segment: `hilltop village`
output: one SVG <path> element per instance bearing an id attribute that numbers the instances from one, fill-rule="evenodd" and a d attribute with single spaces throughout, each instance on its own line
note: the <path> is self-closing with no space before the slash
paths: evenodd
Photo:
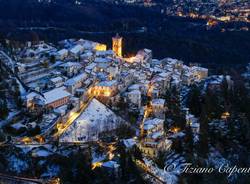
<path id="1" fill-rule="evenodd" d="M 13 90 L 1 94 L 5 97 L 1 102 L 1 146 L 15 146 L 15 151 L 28 156 L 32 159 L 31 163 L 39 165 L 40 178 L 57 178 L 62 169 L 59 163 L 54 163 L 44 168 L 44 163 L 51 162 L 45 159 L 52 157 L 56 154 L 69 158 L 73 150 L 80 150 L 89 156 L 92 171 L 102 168 L 106 169 L 115 178 L 125 175 L 121 168 L 124 167 L 123 154 L 133 155 L 132 162 L 144 172 L 142 179 L 157 183 L 177 183 L 179 172 L 166 172 L 163 167 L 168 164 L 174 164 L 179 168 L 186 160 L 181 152 L 181 143 L 190 132 L 193 136 L 190 141 L 195 143 L 199 142 L 200 122 L 196 114 L 191 113 L 186 102 L 187 95 L 193 85 L 204 88 L 203 93 L 206 89 L 219 90 L 226 80 L 229 88 L 234 84 L 229 76 L 208 76 L 208 69 L 195 64 L 188 66 L 182 61 L 172 58 L 154 59 L 152 51 L 148 49 L 139 50 L 136 55 L 127 58 L 123 58 L 123 38 L 117 34 L 112 39 L 112 49 L 107 48 L 105 44 L 82 39 L 68 39 L 60 41 L 55 45 L 41 41 L 35 44 L 28 41 L 23 48 L 0 51 L 2 77 L 5 77 L 4 84 Z M 20 158 L 17 154 L 13 155 L 8 152 L 3 158 L 8 164 L 8 172 L 19 174 L 30 170 L 28 161 Z M 226 111 L 220 113 L 220 119 L 225 122 L 230 114 Z"/>

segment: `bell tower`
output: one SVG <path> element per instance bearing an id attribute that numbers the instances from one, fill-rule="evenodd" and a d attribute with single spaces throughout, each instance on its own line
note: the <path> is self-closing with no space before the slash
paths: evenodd
<path id="1" fill-rule="evenodd" d="M 112 49 L 117 56 L 122 57 L 122 40 L 123 38 L 119 36 L 118 32 L 115 37 L 112 37 Z"/>

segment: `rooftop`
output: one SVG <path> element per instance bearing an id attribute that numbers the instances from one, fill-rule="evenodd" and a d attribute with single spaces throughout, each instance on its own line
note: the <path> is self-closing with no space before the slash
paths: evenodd
<path id="1" fill-rule="evenodd" d="M 83 73 L 81 74 L 80 74 L 68 80 L 64 83 L 66 86 L 73 85 L 78 82 L 87 78 L 87 74 Z"/>
<path id="2" fill-rule="evenodd" d="M 144 130 L 149 130 L 160 124 L 163 124 L 164 120 L 156 118 L 152 119 L 149 119 L 144 122 Z"/>
<path id="3" fill-rule="evenodd" d="M 116 80 L 112 80 L 110 81 L 104 81 L 99 83 L 98 86 L 109 87 L 113 86 L 117 84 L 117 81 Z"/>
<path id="4" fill-rule="evenodd" d="M 68 92 L 67 92 L 65 87 L 59 87 L 61 88 L 56 88 L 43 94 L 45 98 L 45 104 L 49 104 L 57 100 L 62 99 L 62 98 L 71 96 L 72 95 Z"/>
<path id="5" fill-rule="evenodd" d="M 63 78 L 59 76 L 58 77 L 52 78 L 49 80 L 52 81 L 54 83 L 58 82 L 63 80 Z"/>
<path id="6" fill-rule="evenodd" d="M 75 121 L 66 131 L 60 138 L 60 141 L 65 142 L 84 141 L 85 139 L 83 141 L 82 137 L 86 137 L 87 133 L 91 127 L 97 131 L 103 131 L 107 129 L 110 130 L 120 124 L 119 123 L 124 121 L 111 110 L 103 104 L 94 98 L 89 104 L 87 107 Z M 107 125 L 107 122 L 109 122 L 110 126 Z"/>
<path id="7" fill-rule="evenodd" d="M 79 52 L 83 51 L 84 47 L 81 45 L 75 45 L 74 47 L 70 49 L 70 52 L 74 54 L 78 54 Z"/>
<path id="8" fill-rule="evenodd" d="M 164 105 L 165 103 L 165 99 L 159 99 L 161 98 L 157 99 L 153 99 L 152 101 L 152 105 Z"/>

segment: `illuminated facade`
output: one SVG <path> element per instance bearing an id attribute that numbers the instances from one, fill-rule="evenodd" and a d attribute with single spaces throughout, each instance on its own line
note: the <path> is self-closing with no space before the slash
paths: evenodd
<path id="1" fill-rule="evenodd" d="M 165 104 L 165 100 L 163 99 L 153 99 L 151 102 L 151 104 L 154 116 L 161 119 L 165 119 L 165 111 L 166 109 Z"/>
<path id="2" fill-rule="evenodd" d="M 163 129 L 164 124 L 164 120 L 156 118 L 153 119 L 149 119 L 145 121 L 141 131 L 142 138 L 139 145 L 139 149 L 140 149 L 142 153 L 150 157 L 154 158 L 158 156 L 159 151 L 167 150 L 170 149 L 172 143 L 173 142 L 165 138 L 164 131 L 164 127 Z"/>
<path id="3" fill-rule="evenodd" d="M 112 49 L 117 56 L 122 57 L 122 37 L 121 37 L 117 34 L 116 36 L 112 38 Z"/>
<path id="4" fill-rule="evenodd" d="M 107 50 L 107 46 L 104 44 L 102 44 L 98 43 L 97 45 L 96 43 L 95 50 L 98 51 L 106 51 Z"/>
<path id="5" fill-rule="evenodd" d="M 212 19 L 208 20 L 207 25 L 209 27 L 213 27 L 217 25 L 219 23 L 215 20 Z"/>
<path id="6" fill-rule="evenodd" d="M 48 108 L 56 108 L 64 105 L 69 103 L 71 95 L 69 92 L 67 92 L 65 87 L 59 87 L 61 88 L 56 88 L 45 93 L 43 93 L 45 100 L 45 106 Z"/>
<path id="7" fill-rule="evenodd" d="M 116 81 L 112 80 L 113 81 L 106 81 L 102 82 L 91 88 L 90 93 L 98 97 L 106 97 L 115 96 L 113 95 L 117 94 L 118 90 Z"/>

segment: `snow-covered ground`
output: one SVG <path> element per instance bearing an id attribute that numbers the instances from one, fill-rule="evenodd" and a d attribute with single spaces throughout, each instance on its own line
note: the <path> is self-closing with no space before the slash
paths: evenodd
<path id="1" fill-rule="evenodd" d="M 174 171 L 169 172 L 166 170 L 158 168 L 155 163 L 151 160 L 145 158 L 143 159 L 145 164 L 149 167 L 152 174 L 153 174 L 163 181 L 164 181 L 168 184 L 177 184 L 178 182 L 178 173 Z"/>
<path id="2" fill-rule="evenodd" d="M 85 110 L 75 121 L 66 131 L 60 138 L 60 142 L 77 142 L 96 141 L 98 138 L 98 134 L 105 131 L 110 131 L 117 128 L 121 123 L 125 123 L 125 121 L 114 113 L 113 111 L 108 108 L 96 99 L 93 99 Z"/>

